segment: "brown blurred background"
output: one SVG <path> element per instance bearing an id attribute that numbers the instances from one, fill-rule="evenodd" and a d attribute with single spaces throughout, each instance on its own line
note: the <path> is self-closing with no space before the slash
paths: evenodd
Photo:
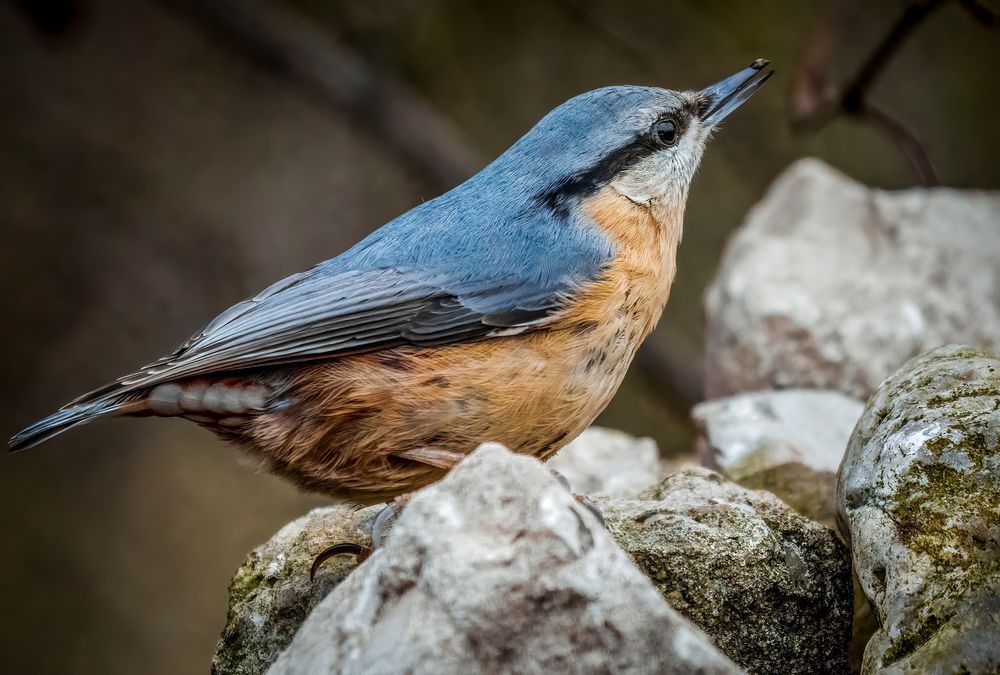
<path id="1" fill-rule="evenodd" d="M 383 222 L 436 193 L 435 183 L 362 115 L 350 114 L 277 62 L 187 2 L 63 1 L 0 4 L 0 237 L 4 344 L 0 385 L 6 393 L 0 428 L 7 436 L 75 396 L 170 350 L 219 311 L 270 282 L 336 254 Z M 659 355 L 690 367 L 701 360 L 701 297 L 727 237 L 777 173 L 798 156 L 816 155 L 866 183 L 892 188 L 913 186 L 917 178 L 896 147 L 869 125 L 842 115 L 815 133 L 793 134 L 788 111 L 790 77 L 831 4 L 755 1 L 530 2 L 470 3 L 453 0 L 328 1 L 243 4 L 273 9 L 316 38 L 428 102 L 466 144 L 467 157 L 493 158 L 556 104 L 581 91 L 618 82 L 698 89 L 766 55 L 779 72 L 755 99 L 732 117 L 710 148 L 691 192 L 678 281 L 655 340 Z M 233 451 L 187 422 L 157 420 L 96 423 L 23 455 L 0 457 L 0 592 L 5 608 L 0 635 L 0 671 L 15 673 L 180 673 L 205 671 L 224 620 L 228 577 L 249 549 L 323 499 L 298 493 L 285 483 L 242 466 Z M 884 69 L 870 94 L 917 130 L 944 183 L 955 187 L 1000 188 L 999 43 L 987 15 L 975 19 L 969 3 L 951 2 L 934 11 Z M 601 423 L 656 438 L 667 457 L 689 453 L 693 439 L 685 416 L 649 363 L 634 369 Z M 858 4 L 835 51 L 833 79 L 850 77 L 908 5 L 900 0 Z M 408 134 L 408 115 L 395 113 Z"/>

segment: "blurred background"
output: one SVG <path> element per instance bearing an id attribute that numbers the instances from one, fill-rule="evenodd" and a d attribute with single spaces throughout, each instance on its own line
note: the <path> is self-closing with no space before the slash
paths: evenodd
<path id="1" fill-rule="evenodd" d="M 533 2 L 470 3 L 453 0 L 246 2 L 51 0 L 0 4 L 0 229 L 5 347 L 0 362 L 1 428 L 7 436 L 75 396 L 169 351 L 221 310 L 279 278 L 333 256 L 387 220 L 449 187 L 502 151 L 551 108 L 578 92 L 618 82 L 699 89 L 766 55 L 779 72 L 713 141 L 691 192 L 677 283 L 659 329 L 600 423 L 656 438 L 665 457 L 682 457 L 693 450 L 687 407 L 698 395 L 702 337 L 701 298 L 729 235 L 778 172 L 799 156 L 815 155 L 867 184 L 900 189 L 935 180 L 919 166 L 851 100 L 832 109 L 823 102 L 836 85 L 853 82 L 875 55 L 879 72 L 861 87 L 870 104 L 883 106 L 915 132 L 941 184 L 965 188 L 1000 188 L 999 45 L 995 3 L 885 0 L 861 3 L 742 1 Z M 245 554 L 289 520 L 325 501 L 242 465 L 235 452 L 192 424 L 172 420 L 124 421 L 88 426 L 26 454 L 0 457 L 0 592 L 6 612 L 0 632 L 0 671 L 14 673 L 179 673 L 205 671 L 225 619 L 228 578 Z M 888 38 L 896 50 L 879 63 L 878 46 Z"/>

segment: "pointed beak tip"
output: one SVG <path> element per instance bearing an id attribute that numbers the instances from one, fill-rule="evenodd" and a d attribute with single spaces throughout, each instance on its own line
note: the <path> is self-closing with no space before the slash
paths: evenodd
<path id="1" fill-rule="evenodd" d="M 752 96 L 774 72 L 773 70 L 762 72 L 770 63 L 769 59 L 759 58 L 751 63 L 747 68 L 703 90 L 703 93 L 711 103 L 709 109 L 701 120 L 708 126 L 715 126 Z"/>

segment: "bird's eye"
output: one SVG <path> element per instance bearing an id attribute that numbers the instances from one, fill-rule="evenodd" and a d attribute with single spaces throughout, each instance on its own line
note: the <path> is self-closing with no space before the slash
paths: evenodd
<path id="1" fill-rule="evenodd" d="M 677 140 L 677 125 L 672 119 L 664 119 L 656 122 L 653 129 L 653 132 L 657 140 L 664 146 L 672 146 Z"/>

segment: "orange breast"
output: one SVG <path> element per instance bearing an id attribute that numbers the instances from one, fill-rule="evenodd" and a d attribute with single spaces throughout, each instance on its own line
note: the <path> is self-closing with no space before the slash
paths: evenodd
<path id="1" fill-rule="evenodd" d="M 308 487 L 364 503 L 387 499 L 438 479 L 441 469 L 393 460 L 393 452 L 409 448 L 434 447 L 466 454 L 485 441 L 499 441 L 516 451 L 545 458 L 581 432 L 602 411 L 616 391 L 638 347 L 659 318 L 674 274 L 678 229 L 610 190 L 596 195 L 586 206 L 597 224 L 617 241 L 619 253 L 602 278 L 578 290 L 573 301 L 544 329 L 520 335 L 426 349 L 406 347 L 338 359 L 299 370 L 287 387 L 292 407 L 263 415 L 254 423 L 246 443 L 276 469 Z"/>
<path id="2" fill-rule="evenodd" d="M 587 214 L 617 243 L 617 255 L 599 280 L 582 289 L 565 312 L 566 322 L 575 323 L 592 321 L 605 322 L 621 317 L 630 328 L 634 328 L 640 342 L 654 328 L 667 301 L 676 270 L 676 254 L 682 232 L 683 211 L 638 205 L 611 189 L 606 188 L 585 203 Z"/>

